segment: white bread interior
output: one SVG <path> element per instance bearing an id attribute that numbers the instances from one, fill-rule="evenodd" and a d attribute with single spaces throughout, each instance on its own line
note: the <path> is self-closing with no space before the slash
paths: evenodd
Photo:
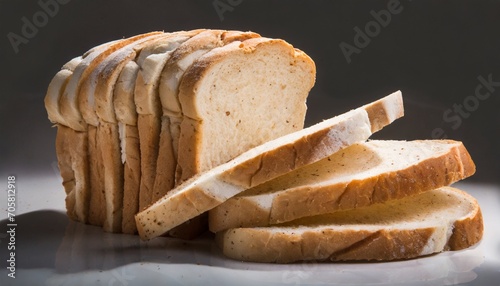
<path id="1" fill-rule="evenodd" d="M 307 55 L 281 40 L 258 37 L 242 41 L 236 41 L 219 48 L 215 48 L 198 59 L 186 72 L 179 87 L 179 98 L 183 115 L 180 130 L 178 157 L 179 179 L 183 181 L 200 172 L 208 170 L 233 158 L 247 150 L 268 141 L 303 128 L 306 110 L 306 99 L 315 81 L 315 64 Z"/>

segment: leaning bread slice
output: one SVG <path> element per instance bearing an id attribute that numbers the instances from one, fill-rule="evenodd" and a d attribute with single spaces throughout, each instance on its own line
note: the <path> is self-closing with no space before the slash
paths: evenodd
<path id="1" fill-rule="evenodd" d="M 446 140 L 398 141 L 384 141 L 375 140 L 355 144 L 320 161 L 296 170 L 266 183 L 262 184 L 228 200 L 209 212 L 209 229 L 214 232 L 230 228 L 243 227 L 266 226 L 289 221 L 304 217 L 360 207 L 412 195 L 445 186 L 472 175 L 475 171 L 475 166 L 469 154 L 461 142 Z"/>
<path id="2" fill-rule="evenodd" d="M 421 194 L 353 210 L 341 211 L 331 214 L 309 217 L 272 227 L 234 228 L 216 234 L 216 240 L 225 255 L 231 258 L 244 261 L 286 263 L 298 261 L 340 261 L 373 260 L 386 261 L 400 259 L 408 259 L 449 250 L 459 250 L 472 246 L 481 240 L 483 233 L 483 222 L 480 207 L 474 198 L 461 190 L 450 187 L 441 187 Z"/>
<path id="3" fill-rule="evenodd" d="M 144 239 L 150 239 L 161 235 L 173 228 L 215 207 L 238 193 L 301 167 L 318 161 L 348 146 L 365 140 L 374 132 L 403 115 L 401 92 L 396 92 L 375 102 L 322 122 L 307 128 L 284 136 L 253 148 L 226 163 L 198 175 L 184 182 L 159 200 L 136 215 L 136 221 L 139 234 Z M 373 126 L 371 122 L 377 122 L 377 127 Z"/>

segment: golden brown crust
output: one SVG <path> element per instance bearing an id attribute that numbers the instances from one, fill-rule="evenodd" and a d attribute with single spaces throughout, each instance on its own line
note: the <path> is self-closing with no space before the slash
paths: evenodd
<path id="1" fill-rule="evenodd" d="M 74 123 L 71 127 L 75 129 L 84 131 L 86 124 L 98 125 L 93 99 L 89 98 L 89 93 L 93 91 L 94 84 L 89 77 L 94 70 L 111 54 L 126 46 L 144 38 L 159 36 L 163 34 L 163 32 L 152 32 L 150 33 L 142 34 L 118 41 L 112 44 L 94 58 L 85 69 L 78 81 L 77 97 L 76 99 L 79 110 L 82 118 L 77 118 L 76 114 L 68 115 L 64 115 L 72 118 Z M 65 105 L 61 106 L 64 108 Z"/>
<path id="2" fill-rule="evenodd" d="M 137 232 L 134 216 L 139 211 L 139 200 L 140 178 L 141 173 L 140 166 L 139 136 L 137 126 L 133 126 L 125 125 L 126 143 L 126 159 L 124 163 L 124 180 L 123 203 L 122 228 L 122 232 L 125 233 L 133 234 Z"/>
<path id="3" fill-rule="evenodd" d="M 58 129 L 56 139 L 56 150 L 60 172 L 63 179 L 63 184 L 67 197 L 66 201 L 68 214 L 71 219 L 84 223 L 88 222 L 88 216 L 89 200 L 90 196 L 89 191 L 88 171 L 87 148 L 87 132 L 79 132 L 62 125 L 58 125 Z"/>
<path id="4" fill-rule="evenodd" d="M 139 200 L 139 210 L 141 210 L 151 203 L 156 173 L 156 164 L 158 156 L 159 140 L 160 136 L 161 124 L 156 116 L 148 114 L 138 114 L 138 126 L 141 150 L 141 176 Z"/>
<path id="5" fill-rule="evenodd" d="M 450 250 L 459 250 L 467 248 L 477 243 L 482 239 L 484 230 L 483 218 L 481 210 L 474 198 L 465 192 L 461 191 L 464 197 L 464 201 L 471 201 L 475 202 L 475 207 L 473 212 L 472 212 L 466 217 L 456 221 L 453 226 L 453 232 L 447 243 L 447 248 Z"/>
<path id="6" fill-rule="evenodd" d="M 397 118 L 403 117 L 404 113 L 403 102 L 402 97 L 399 97 L 397 101 L 390 103 L 394 106 L 391 107 L 386 105 L 386 103 L 381 101 L 375 104 L 367 105 L 365 106 L 365 110 L 366 110 L 370 119 L 373 134 L 389 124 Z"/>
<path id="7" fill-rule="evenodd" d="M 293 220 L 298 218 L 366 206 L 421 193 L 430 190 L 449 185 L 472 175 L 475 171 L 475 166 L 469 154 L 461 142 L 448 140 L 436 142 L 440 144 L 450 144 L 451 148 L 447 153 L 421 161 L 404 169 L 382 173 L 366 178 L 332 184 L 315 186 L 305 185 L 286 190 L 271 198 L 272 204 L 270 209 L 260 207 L 250 198 L 244 196 L 232 198 L 210 212 L 210 231 L 217 232 L 228 228 L 265 226 Z M 238 215 L 240 208 L 247 209 L 247 215 L 243 216 Z M 237 200 L 239 203 L 230 203 Z"/>
<path id="8" fill-rule="evenodd" d="M 58 127 L 55 144 L 59 170 L 62 178 L 62 184 L 64 188 L 66 195 L 66 212 L 69 218 L 78 222 L 78 218 L 75 212 L 75 175 L 72 166 L 70 147 L 70 145 L 68 141 L 69 137 L 66 133 L 74 131 L 69 128 L 62 125 L 59 125 Z"/>
<path id="9" fill-rule="evenodd" d="M 169 202 L 161 204 L 155 203 L 158 207 L 152 210 L 148 208 L 136 215 L 136 221 L 138 232 L 142 239 L 150 239 L 164 234 L 173 228 L 200 214 L 198 210 L 209 209 L 220 203 L 220 200 L 219 200 L 204 189 L 193 186 L 193 192 L 184 192 L 179 195 L 173 196 L 167 196 L 161 199 Z"/>
<path id="10" fill-rule="evenodd" d="M 106 211 L 104 189 L 104 180 L 102 170 L 104 169 L 102 159 L 98 147 L 99 142 L 97 140 L 97 128 L 94 126 L 88 126 L 88 150 L 89 170 L 90 194 L 89 217 L 89 223 L 98 226 L 103 226 Z"/>
<path id="11" fill-rule="evenodd" d="M 120 232 L 121 230 L 123 202 L 123 166 L 121 162 L 121 153 L 119 144 L 115 144 L 119 141 L 118 125 L 111 123 L 102 122 L 97 128 L 97 142 L 99 142 L 99 150 L 102 161 L 103 169 L 99 170 L 103 172 L 104 182 L 106 214 L 103 226 L 104 230 L 110 232 Z"/>
<path id="12" fill-rule="evenodd" d="M 433 212 L 439 212 L 443 208 L 454 209 L 455 205 L 449 205 L 449 201 L 441 201 L 435 205 L 427 205 L 427 211 L 420 214 L 417 220 L 411 219 L 404 215 L 396 221 L 386 225 L 376 220 L 376 224 L 372 226 L 368 219 L 358 218 L 351 224 L 344 225 L 340 224 L 323 225 L 319 226 L 303 224 L 291 227 L 286 230 L 280 227 L 238 228 L 226 230 L 216 234 L 216 241 L 225 255 L 231 258 L 245 261 L 287 263 L 306 260 L 319 261 L 345 261 L 372 260 L 387 261 L 399 259 L 409 259 L 447 250 L 456 250 L 469 247 L 480 241 L 483 233 L 481 212 L 476 200 L 462 191 L 454 188 L 447 187 L 422 194 L 420 198 L 428 194 L 431 202 L 436 194 L 442 197 L 451 196 L 462 201 L 465 207 L 448 218 L 435 217 Z M 411 227 L 405 226 L 415 222 L 419 223 Z M 412 199 L 408 199 L 406 203 L 413 204 Z M 452 233 L 450 239 L 446 238 L 448 233 Z M 392 207 L 390 203 L 387 212 Z"/>
<path id="13" fill-rule="evenodd" d="M 156 201 L 167 194 L 174 186 L 175 181 L 174 179 L 175 175 L 175 171 L 176 159 L 174 156 L 172 146 L 172 142 L 169 130 L 169 122 L 168 117 L 162 117 L 160 136 L 159 143 L 158 158 L 156 168 L 156 176 L 154 181 L 154 185 L 152 192 L 151 199 L 148 204 L 154 203 Z"/>

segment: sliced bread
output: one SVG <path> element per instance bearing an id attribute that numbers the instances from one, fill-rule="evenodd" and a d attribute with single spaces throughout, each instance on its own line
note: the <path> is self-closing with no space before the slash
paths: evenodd
<path id="1" fill-rule="evenodd" d="M 123 197 L 122 220 L 121 232 L 132 234 L 136 232 L 134 216 L 138 211 L 138 199 L 141 173 L 140 164 L 140 155 L 139 138 L 137 126 L 137 114 L 134 102 L 134 93 L 136 78 L 140 67 L 133 61 L 129 61 L 123 68 L 117 81 L 114 90 L 114 106 L 117 122 L 118 120 L 118 129 L 120 140 L 121 159 L 123 166 Z"/>
<path id="2" fill-rule="evenodd" d="M 209 212 L 209 227 L 211 231 L 216 232 L 230 228 L 243 227 L 266 226 L 285 222 L 308 216 L 334 212 L 340 210 L 352 209 L 416 194 L 448 185 L 472 175 L 475 171 L 475 166 L 469 154 L 461 142 L 446 140 L 398 141 L 386 141 L 374 140 L 355 144 L 313 164 L 304 167 L 248 190 L 228 200 Z"/>
<path id="3" fill-rule="evenodd" d="M 78 106 L 78 96 L 81 84 L 95 66 L 113 51 L 119 48 L 128 42 L 136 39 L 142 37 L 142 34 L 128 39 L 109 42 L 95 47 L 84 53 L 80 60 L 74 62 L 70 61 L 67 65 L 72 72 L 64 89 L 58 100 L 53 102 L 57 102 L 60 115 L 61 123 L 71 128 L 64 130 L 64 134 L 59 135 L 60 142 L 64 140 L 71 143 L 72 148 L 66 147 L 66 151 L 63 153 L 58 152 L 60 156 L 69 156 L 78 160 L 78 163 L 73 163 L 69 160 L 61 160 L 72 164 L 69 168 L 73 174 L 76 188 L 74 192 L 75 204 L 75 209 L 79 216 L 79 221 L 84 222 L 92 221 L 89 214 L 89 199 L 92 179 L 91 181 L 89 171 L 91 163 L 88 158 L 88 149 L 91 148 L 87 129 Z M 74 154 L 66 154 L 71 151 Z"/>
<path id="4" fill-rule="evenodd" d="M 161 76 L 159 91 L 163 109 L 163 115 L 161 125 L 160 141 L 161 147 L 158 154 L 158 166 L 155 181 L 153 202 L 163 196 L 173 187 L 181 182 L 180 177 L 180 170 L 177 163 L 178 147 L 180 132 L 180 125 L 182 118 L 182 108 L 179 102 L 178 97 L 179 85 L 183 78 L 184 73 L 199 57 L 213 49 L 225 45 L 234 41 L 242 41 L 250 38 L 261 37 L 257 33 L 250 32 L 215 30 L 207 30 L 198 34 L 182 44 L 172 54 L 166 63 Z M 169 235 L 188 239 L 196 236 L 207 229 L 208 224 L 206 215 L 190 221 L 185 224 L 170 231 Z M 174 175 L 172 178 L 172 171 Z"/>
<path id="5" fill-rule="evenodd" d="M 88 183 L 86 174 L 88 170 L 86 167 L 85 155 L 80 152 L 87 147 L 81 145 L 81 141 L 87 141 L 79 137 L 86 134 L 80 134 L 69 127 L 64 117 L 61 113 L 59 102 L 63 94 L 76 66 L 82 61 L 82 57 L 79 56 L 66 63 L 50 82 L 44 99 L 44 103 L 47 111 L 49 120 L 57 125 L 57 132 L 55 145 L 56 153 L 58 160 L 58 167 L 62 178 L 62 182 L 66 195 L 65 201 L 67 214 L 71 219 L 85 223 L 86 221 L 86 210 L 82 208 L 83 204 L 80 201 L 76 193 L 82 193 L 82 189 L 88 189 Z"/>
<path id="6" fill-rule="evenodd" d="M 241 41 L 237 41 L 212 50 L 199 58 L 186 71 L 179 87 L 179 102 L 182 108 L 182 120 L 180 128 L 178 156 L 179 180 L 183 181 L 200 172 L 204 172 L 230 160 L 249 149 L 268 141 L 299 130 L 303 128 L 306 110 L 306 99 L 315 81 L 315 64 L 306 54 L 282 40 L 259 37 Z"/>
<path id="7" fill-rule="evenodd" d="M 298 220 L 271 227 L 235 228 L 216 233 L 216 240 L 225 255 L 233 259 L 245 261 L 287 263 L 298 261 L 338 261 L 371 260 L 386 261 L 400 259 L 408 259 L 449 250 L 459 250 L 472 246 L 481 240 L 483 233 L 483 222 L 480 207 L 474 198 L 461 190 L 450 187 L 444 187 L 419 194 L 353 210 L 341 211 L 330 214 L 303 218 Z"/>
<path id="8" fill-rule="evenodd" d="M 87 102 L 87 105 L 80 106 L 85 112 L 85 119 L 89 125 L 97 126 L 96 136 L 99 143 L 98 147 L 102 161 L 103 170 L 97 170 L 103 172 L 106 207 L 106 214 L 103 227 L 105 231 L 116 232 L 120 232 L 122 223 L 124 178 L 123 171 L 123 164 L 121 158 L 119 125 L 116 119 L 113 96 L 114 96 L 114 87 L 122 69 L 129 62 L 134 60 L 143 48 L 147 47 L 153 42 L 162 38 L 168 38 L 170 34 L 157 34 L 137 40 L 115 51 L 99 64 L 89 76 L 91 87 L 86 90 L 87 94 L 87 98 L 79 102 Z M 94 124 L 93 120 L 89 120 L 89 115 L 92 114 L 92 107 L 99 124 Z M 93 106 L 89 105 L 93 102 Z"/>
<path id="9" fill-rule="evenodd" d="M 135 84 L 134 99 L 138 116 L 137 122 L 141 149 L 141 175 L 139 199 L 139 209 L 142 209 L 151 203 L 155 198 L 161 196 L 153 192 L 162 193 L 168 191 L 173 183 L 173 167 L 169 165 L 175 165 L 175 160 L 171 156 L 164 160 L 158 161 L 158 153 L 165 149 L 167 153 L 172 147 L 163 145 L 160 149 L 161 113 L 161 106 L 158 89 L 160 84 L 160 76 L 166 62 L 174 51 L 183 43 L 204 30 L 194 30 L 192 31 L 172 33 L 169 37 L 162 38 L 152 43 L 143 50 L 136 61 L 140 68 Z M 162 179 L 157 182 L 158 186 L 155 189 L 155 179 L 160 174 L 167 174 Z M 157 160 L 161 166 L 157 167 Z"/>
<path id="10" fill-rule="evenodd" d="M 401 92 L 396 92 L 377 101 L 307 128 L 284 136 L 253 148 L 230 161 L 192 178 L 180 185 L 156 202 L 136 215 L 136 221 L 139 234 L 144 239 L 150 239 L 161 235 L 184 222 L 197 216 L 219 205 L 231 197 L 243 191 L 301 167 L 318 161 L 352 144 L 366 140 L 372 133 L 372 127 L 371 122 L 378 122 L 378 128 L 382 127 L 382 121 L 387 125 L 403 115 Z M 379 112 L 366 112 L 376 110 Z"/>
<path id="11" fill-rule="evenodd" d="M 140 197 L 141 181 L 143 188 L 143 195 L 146 191 L 145 184 L 141 179 L 143 175 L 147 176 L 150 171 L 155 172 L 153 167 L 156 163 L 156 156 L 147 156 L 159 148 L 150 142 L 157 142 L 159 134 L 149 136 L 151 130 L 155 130 L 154 126 L 143 124 L 150 121 L 143 118 L 149 116 L 157 118 L 156 122 L 160 121 L 159 116 L 160 106 L 157 88 L 159 76 L 154 75 L 160 73 L 163 66 L 162 63 L 178 45 L 200 31 L 196 30 L 187 32 L 177 32 L 166 35 L 151 41 L 142 49 L 134 61 L 129 61 L 122 70 L 114 89 L 114 106 L 116 117 L 118 121 L 118 131 L 120 139 L 120 146 L 124 171 L 123 198 L 122 225 L 122 233 L 136 233 L 136 226 L 134 217 L 140 208 Z M 139 134 L 138 121 L 141 121 L 142 138 Z M 153 158 L 149 161 L 140 158 Z M 141 149 L 141 145 L 146 147 Z M 148 199 L 147 204 L 151 203 Z"/>
<path id="12" fill-rule="evenodd" d="M 260 37 L 260 35 L 252 32 L 229 31 L 221 30 L 206 30 L 193 37 L 184 43 L 172 53 L 163 70 L 159 87 L 160 97 L 163 109 L 163 114 L 162 125 L 168 125 L 170 132 L 163 132 L 161 135 L 161 140 L 166 141 L 166 136 L 170 136 L 172 151 L 161 148 L 168 152 L 172 152 L 175 159 L 177 159 L 178 149 L 178 145 L 180 134 L 180 126 L 183 116 L 182 107 L 179 101 L 179 86 L 185 72 L 198 58 L 215 48 L 220 47 L 235 41 L 242 41 L 252 38 Z M 176 184 L 181 183 L 180 170 L 175 160 L 173 163 L 177 173 L 176 178 Z M 159 157 L 159 161 L 166 161 L 163 157 L 163 151 Z M 161 175 L 158 179 L 162 180 Z M 162 127 L 166 130 L 166 126 Z"/>

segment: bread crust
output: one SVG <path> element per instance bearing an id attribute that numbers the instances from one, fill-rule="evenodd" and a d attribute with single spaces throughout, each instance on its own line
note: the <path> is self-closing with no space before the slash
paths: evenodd
<path id="1" fill-rule="evenodd" d="M 303 217 L 334 212 L 340 210 L 352 209 L 401 198 L 445 186 L 473 175 L 475 171 L 475 165 L 464 145 L 460 142 L 449 140 L 436 140 L 434 144 L 449 145 L 448 151 L 429 158 L 423 159 L 401 169 L 386 171 L 381 170 L 369 177 L 364 176 L 347 181 L 337 181 L 333 183 L 322 183 L 305 184 L 286 189 L 275 190 L 274 194 L 270 189 L 266 200 L 271 201 L 270 207 L 258 205 L 252 197 L 252 190 L 240 196 L 232 198 L 209 212 L 209 226 L 211 231 L 215 232 L 230 228 L 241 227 L 267 226 L 289 221 Z M 400 145 L 394 141 L 394 148 L 409 149 L 410 145 L 402 141 Z M 241 207 L 247 211 L 244 216 L 239 215 Z M 382 157 L 391 157 L 391 153 L 377 154 Z M 414 143 L 429 144 L 433 141 L 418 141 Z M 370 148 L 370 143 L 358 145 L 361 147 Z M 357 158 L 352 158 L 352 162 L 356 162 Z M 393 152 L 406 152 L 402 150 Z M 377 168 L 378 164 L 372 167 Z"/>
<path id="2" fill-rule="evenodd" d="M 68 68 L 63 68 L 54 76 L 49 85 L 44 100 L 44 104 L 47 111 L 49 120 L 53 123 L 58 123 L 63 125 L 68 126 L 68 124 L 63 116 L 62 116 L 59 105 L 60 98 L 62 97 L 67 84 L 69 81 L 73 73 L 72 69 L 74 65 L 81 61 L 81 56 L 73 59 L 65 65 Z"/>
<path id="3" fill-rule="evenodd" d="M 446 187 L 409 197 L 401 204 L 410 208 L 411 203 L 419 203 L 414 199 L 424 196 L 434 196 L 441 197 L 439 202 L 434 203 L 431 197 L 431 204 L 423 207 L 425 211 L 416 219 L 414 215 L 391 213 L 392 206 L 399 204 L 398 200 L 392 202 L 385 208 L 378 210 L 387 212 L 394 216 L 394 220 L 387 225 L 374 219 L 375 223 L 371 223 L 365 218 L 352 218 L 352 223 L 340 224 L 336 223 L 326 224 L 328 218 L 317 226 L 313 224 L 290 225 L 279 227 L 237 228 L 216 233 L 216 240 L 225 255 L 231 258 L 245 261 L 287 263 L 306 260 L 321 261 L 347 261 L 370 260 L 387 261 L 401 259 L 409 259 L 447 250 L 459 250 L 473 245 L 479 242 L 483 235 L 481 210 L 474 198 L 462 191 L 451 187 Z M 452 217 L 445 219 L 437 219 L 433 217 L 444 208 L 450 209 L 456 207 L 447 201 L 461 201 L 460 212 L 455 212 Z M 448 199 L 441 198 L 448 195 Z M 316 220 L 312 217 L 309 221 Z"/>

